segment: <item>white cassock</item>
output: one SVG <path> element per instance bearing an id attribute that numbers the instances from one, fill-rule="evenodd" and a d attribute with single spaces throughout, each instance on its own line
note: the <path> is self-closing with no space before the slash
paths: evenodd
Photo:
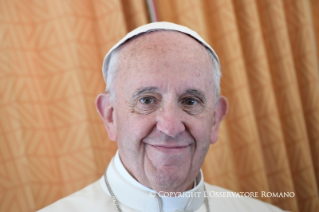
<path id="1" fill-rule="evenodd" d="M 282 210 L 274 206 L 252 198 L 242 197 L 216 197 L 227 194 L 234 194 L 234 192 L 215 186 L 210 185 L 204 182 L 202 171 L 201 170 L 194 183 L 194 188 L 177 197 L 166 197 L 168 193 L 159 193 L 154 196 L 155 191 L 142 185 L 131 176 L 124 167 L 117 152 L 115 156 L 110 163 L 106 171 L 107 178 L 115 196 L 123 212 L 131 212 L 135 211 L 148 212 L 176 212 L 187 211 L 206 212 L 205 199 L 207 196 L 209 204 L 210 211 L 214 212 L 218 211 L 233 212 L 280 212 Z M 114 212 L 118 211 L 107 188 L 104 176 L 97 181 L 81 190 L 54 203 L 40 210 L 39 212 Z M 206 192 L 204 190 L 205 186 Z"/>

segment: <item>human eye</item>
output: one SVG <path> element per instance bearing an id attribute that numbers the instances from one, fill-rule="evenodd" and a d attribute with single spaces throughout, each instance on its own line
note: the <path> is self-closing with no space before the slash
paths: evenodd
<path id="1" fill-rule="evenodd" d="M 157 101 L 152 97 L 144 97 L 140 99 L 139 102 L 145 105 L 150 105 L 155 103 Z"/>
<path id="2" fill-rule="evenodd" d="M 145 115 L 150 113 L 154 111 L 158 108 L 160 100 L 154 96 L 150 96 L 146 95 L 148 96 L 143 96 L 139 98 L 138 97 L 134 107 L 134 111 L 139 114 L 143 114 Z"/>
<path id="3" fill-rule="evenodd" d="M 199 115 L 204 109 L 205 105 L 199 98 L 193 97 L 186 97 L 182 99 L 180 103 L 183 110 L 191 115 Z"/>
<path id="4" fill-rule="evenodd" d="M 193 106 L 199 103 L 198 100 L 197 100 L 193 98 L 187 98 L 183 100 L 182 103 L 183 104 L 189 106 Z"/>

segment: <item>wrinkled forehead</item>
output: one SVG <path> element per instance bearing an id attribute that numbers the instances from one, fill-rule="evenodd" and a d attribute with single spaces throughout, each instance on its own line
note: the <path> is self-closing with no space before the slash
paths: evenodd
<path id="1" fill-rule="evenodd" d="M 112 53 L 125 43 L 128 41 L 133 39 L 143 34 L 155 31 L 167 30 L 179 32 L 187 35 L 195 39 L 196 40 L 205 47 L 211 52 L 215 60 L 219 63 L 219 61 L 218 57 L 213 49 L 194 31 L 186 27 L 179 25 L 167 22 L 154 22 L 137 28 L 129 33 L 121 40 L 111 48 L 111 49 L 106 55 L 103 62 L 103 66 L 102 68 L 103 76 L 106 83 L 107 78 L 107 74 Z"/>
<path id="2" fill-rule="evenodd" d="M 124 95 L 130 96 L 131 92 L 138 88 L 156 88 L 158 93 L 165 94 L 169 93 L 173 95 L 179 96 L 187 90 L 192 90 L 211 91 L 213 88 L 213 64 L 211 59 L 204 46 L 194 39 L 182 33 L 171 31 L 157 31 L 142 35 L 124 44 L 118 53 L 116 65 L 116 77 L 119 83 L 116 83 L 114 89 L 119 96 Z M 127 89 L 123 90 L 123 84 Z"/>

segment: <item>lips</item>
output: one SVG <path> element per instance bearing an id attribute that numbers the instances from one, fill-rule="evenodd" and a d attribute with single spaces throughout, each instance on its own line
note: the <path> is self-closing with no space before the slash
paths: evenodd
<path id="1" fill-rule="evenodd" d="M 150 147 L 158 151 L 169 154 L 177 154 L 182 152 L 189 148 L 190 145 L 179 146 L 169 145 L 154 145 L 148 144 Z"/>

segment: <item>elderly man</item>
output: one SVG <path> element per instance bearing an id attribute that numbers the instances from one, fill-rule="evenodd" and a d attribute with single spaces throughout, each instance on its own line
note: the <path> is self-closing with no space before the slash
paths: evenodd
<path id="1" fill-rule="evenodd" d="M 256 211 L 261 212 L 281 210 L 273 206 L 251 198 L 242 197 L 224 189 L 205 183 L 201 168 L 210 144 L 214 144 L 217 140 L 219 126 L 227 112 L 228 104 L 226 98 L 219 95 L 220 67 L 218 58 L 213 49 L 196 33 L 188 28 L 170 23 L 163 22 L 149 24 L 138 28 L 130 33 L 111 49 L 104 59 L 103 70 L 104 79 L 107 84 L 106 92 L 97 96 L 96 107 L 103 121 L 110 139 L 118 142 L 118 151 L 110 163 L 104 175 L 101 179 L 85 188 L 41 210 L 42 212 L 57 211 L 74 211 L 78 212 L 91 211 L 141 211 L 145 212 L 198 211 Z"/>

